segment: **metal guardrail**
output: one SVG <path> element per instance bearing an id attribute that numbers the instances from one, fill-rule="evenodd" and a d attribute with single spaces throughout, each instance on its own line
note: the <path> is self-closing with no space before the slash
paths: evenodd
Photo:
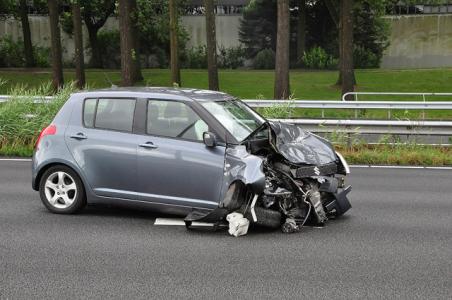
<path id="1" fill-rule="evenodd" d="M 364 109 L 380 109 L 387 110 L 388 115 L 388 119 L 391 119 L 391 111 L 396 109 L 403 110 L 422 110 L 423 113 L 425 110 L 452 110 L 452 101 L 437 101 L 435 102 L 431 101 L 425 102 L 427 101 L 348 101 L 326 100 L 253 100 L 249 99 L 243 101 L 252 107 L 260 108 L 275 105 L 287 104 L 295 108 L 302 108 L 321 109 L 321 115 L 323 119 L 325 116 L 325 109 L 351 109 L 355 110 L 355 118 L 358 118 L 358 111 Z M 424 113 L 421 116 L 425 117 Z M 345 97 L 348 94 L 344 94 Z"/>
<path id="2" fill-rule="evenodd" d="M 39 97 L 35 97 L 34 103 L 45 103 L 53 100 L 53 97 L 51 96 L 41 96 Z M 11 96 L 7 95 L 0 95 L 0 103 L 8 102 L 10 100 Z"/>
<path id="3" fill-rule="evenodd" d="M 452 101 L 452 93 L 432 93 L 412 92 L 349 92 L 342 95 L 342 101 L 348 101 L 346 100 L 348 96 L 352 96 L 354 97 L 354 101 L 358 101 L 359 95 L 365 95 L 384 96 L 418 96 L 422 98 L 423 102 L 426 102 L 426 97 L 429 96 L 450 96 L 450 97 Z"/>
<path id="4" fill-rule="evenodd" d="M 419 110 L 436 110 L 443 109 L 452 110 L 452 101 L 432 102 L 408 101 L 347 101 L 325 100 L 252 100 L 248 99 L 243 101 L 252 107 L 260 108 L 265 107 L 269 107 L 273 105 L 287 104 L 295 108 L 305 108 L 328 109 L 396 109 Z"/>
<path id="5" fill-rule="evenodd" d="M 269 107 L 276 105 L 286 104 L 292 107 L 297 108 L 328 109 L 389 109 L 387 110 L 395 109 L 418 110 L 439 110 L 443 109 L 452 110 L 452 101 L 421 102 L 419 101 L 350 101 L 324 100 L 268 100 L 246 99 L 243 101 L 252 107 L 258 108 Z M 36 97 L 34 103 L 41 103 L 50 101 L 54 98 L 51 96 L 43 96 L 41 97 Z M 6 95 L 0 95 L 0 103 L 9 101 L 12 96 Z"/>
<path id="6" fill-rule="evenodd" d="M 326 133 L 337 132 L 353 134 L 382 134 L 405 135 L 414 135 L 445 136 L 452 136 L 452 121 L 419 121 L 377 120 L 336 120 L 314 119 L 271 119 L 274 121 L 281 121 L 299 125 L 307 130 L 318 133 Z"/>
<path id="7" fill-rule="evenodd" d="M 301 125 L 307 130 L 319 133 L 323 133 L 340 132 L 348 134 L 358 133 L 363 134 L 380 134 L 411 135 L 452 136 L 452 121 L 443 121 L 377 120 L 343 120 L 321 119 L 275 119 L 275 120 Z M 394 101 L 346 101 L 324 100 L 264 100 L 248 99 L 243 101 L 252 107 L 257 108 L 270 107 L 274 105 L 286 104 L 296 108 L 300 108 L 323 109 L 343 109 L 384 109 L 429 110 L 435 109 L 452 110 L 452 101 L 448 102 Z M 35 103 L 45 103 L 51 101 L 53 97 L 40 97 L 35 100 Z M 0 95 L 0 103 L 9 101 L 10 96 L 4 96 Z M 447 93 L 435 93 L 435 95 L 443 95 Z M 423 93 L 411 93 L 418 95 Z"/>

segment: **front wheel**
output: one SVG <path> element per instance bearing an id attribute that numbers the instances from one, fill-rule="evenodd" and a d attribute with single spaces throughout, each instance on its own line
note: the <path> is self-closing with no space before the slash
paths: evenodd
<path id="1" fill-rule="evenodd" d="M 55 166 L 48 169 L 43 175 L 40 182 L 40 198 L 47 209 L 54 213 L 69 214 L 77 212 L 86 205 L 86 198 L 84 186 L 79 177 L 73 170 L 65 166 Z"/>

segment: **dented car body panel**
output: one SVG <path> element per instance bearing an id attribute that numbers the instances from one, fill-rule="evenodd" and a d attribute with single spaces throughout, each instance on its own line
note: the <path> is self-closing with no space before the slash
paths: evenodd
<path id="1" fill-rule="evenodd" d="M 338 158 L 335 153 L 333 146 L 326 140 L 310 132 L 303 130 L 300 126 L 279 122 L 272 122 L 270 125 L 276 137 L 276 142 L 275 144 L 278 151 L 282 156 L 292 163 L 297 164 L 301 164 L 322 165 L 337 161 Z"/>
<path id="2" fill-rule="evenodd" d="M 265 187 L 265 175 L 263 171 L 263 158 L 248 153 L 246 147 L 242 145 L 230 146 L 226 149 L 225 160 L 225 178 L 224 176 L 225 187 L 229 187 L 233 182 L 238 181 L 242 182 L 246 186 L 250 186 L 255 194 L 259 194 L 263 192 Z"/>

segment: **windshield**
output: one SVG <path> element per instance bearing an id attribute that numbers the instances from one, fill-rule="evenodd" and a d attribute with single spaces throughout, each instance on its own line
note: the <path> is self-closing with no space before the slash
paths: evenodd
<path id="1" fill-rule="evenodd" d="M 250 108 L 241 102 L 234 100 L 230 100 L 228 101 L 218 101 L 200 102 L 203 107 L 209 111 L 226 129 L 233 136 L 240 142 L 246 138 L 266 121 Z"/>

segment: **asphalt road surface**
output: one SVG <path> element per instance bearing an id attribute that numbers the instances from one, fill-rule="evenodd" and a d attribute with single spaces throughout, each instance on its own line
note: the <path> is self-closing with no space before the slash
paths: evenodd
<path id="1" fill-rule="evenodd" d="M 51 214 L 42 206 L 37 193 L 30 188 L 30 162 L 0 161 L 0 299 L 51 298 L 185 298 L 190 299 L 241 298 L 286 299 L 291 298 L 336 299 L 367 298 L 452 299 L 452 170 L 353 169 L 349 181 L 354 187 L 351 197 L 353 208 L 340 220 L 330 221 L 325 228 L 304 228 L 302 233 L 285 235 L 277 231 L 252 230 L 247 236 L 236 238 L 229 236 L 226 231 L 214 232 L 208 229 L 188 231 L 183 226 L 153 226 L 156 215 L 147 212 L 97 206 L 88 208 L 81 214 L 68 216 Z"/>

